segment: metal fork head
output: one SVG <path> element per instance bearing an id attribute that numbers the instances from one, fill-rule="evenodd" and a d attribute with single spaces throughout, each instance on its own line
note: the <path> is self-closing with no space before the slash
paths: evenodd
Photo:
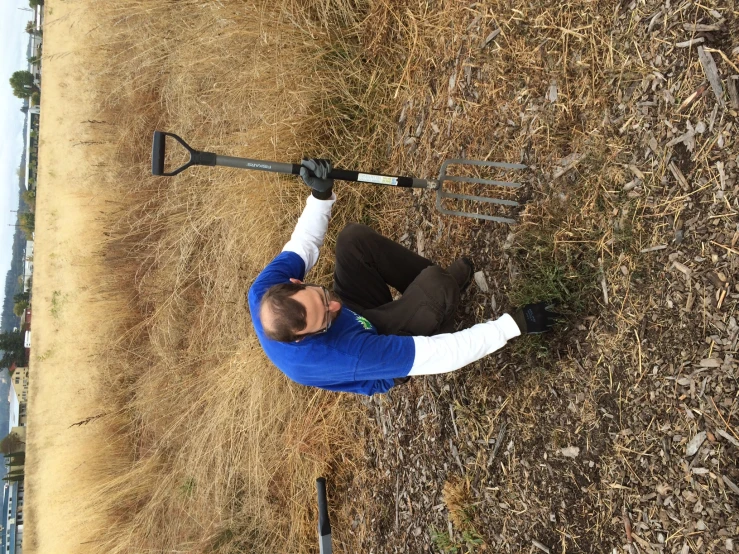
<path id="1" fill-rule="evenodd" d="M 497 168 L 507 170 L 521 170 L 526 169 L 527 165 L 501 162 L 494 162 L 477 160 L 457 159 L 444 160 L 442 165 L 438 182 L 436 207 L 441 213 L 511 224 L 517 222 L 510 218 L 470 212 L 450 210 L 444 208 L 442 204 L 444 199 L 464 200 L 484 204 L 494 204 L 513 207 L 520 206 L 517 201 L 501 198 L 477 196 L 461 194 L 446 191 L 444 186 L 445 182 L 471 183 L 504 187 L 516 189 L 520 187 L 522 183 L 460 176 L 447 175 L 447 168 L 452 165 L 480 166 Z"/>

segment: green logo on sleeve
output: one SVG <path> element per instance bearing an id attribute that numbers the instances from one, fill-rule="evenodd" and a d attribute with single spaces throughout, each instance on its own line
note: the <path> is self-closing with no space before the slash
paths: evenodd
<path id="1" fill-rule="evenodd" d="M 362 325 L 364 329 L 372 329 L 373 327 L 371 323 L 365 318 L 359 315 L 354 314 L 356 315 L 356 320 Z"/>

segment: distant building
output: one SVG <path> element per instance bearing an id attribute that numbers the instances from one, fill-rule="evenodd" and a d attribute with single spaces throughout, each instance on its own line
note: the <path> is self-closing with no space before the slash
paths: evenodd
<path id="1" fill-rule="evenodd" d="M 6 553 L 6 543 L 7 517 L 9 510 L 9 496 L 10 486 L 6 482 L 2 488 L 3 501 L 2 504 L 2 514 L 0 514 L 0 553 Z"/>
<path id="2" fill-rule="evenodd" d="M 9 369 L 11 377 L 11 384 L 14 389 L 19 402 L 19 425 L 25 425 L 25 404 L 27 403 L 28 387 L 29 380 L 28 375 L 28 367 L 16 367 L 14 362 Z"/>
<path id="3" fill-rule="evenodd" d="M 26 189 L 36 189 L 38 144 L 38 136 L 40 120 L 40 106 L 33 106 L 28 109 L 29 122 L 26 132 L 26 143 L 27 157 L 25 171 L 25 183 Z"/>
<path id="4" fill-rule="evenodd" d="M 22 554 L 23 524 L 24 486 L 24 481 L 21 476 L 21 480 L 17 481 L 5 482 L 3 489 L 3 514 L 0 520 L 3 524 L 2 538 L 3 548 L 0 552 L 4 554 Z M 25 441 L 25 427 L 13 427 L 11 422 L 11 427 L 10 432 L 17 434 L 20 439 Z M 19 466 L 12 466 L 14 472 Z M 11 388 L 11 395 L 13 395 L 13 389 Z"/>
<path id="5" fill-rule="evenodd" d="M 23 520 L 24 486 L 22 481 L 18 482 L 6 483 L 3 488 L 3 517 L 0 521 L 4 521 L 2 537 L 3 548 L 1 553 L 8 554 L 22 554 Z"/>
<path id="6" fill-rule="evenodd" d="M 8 391 L 9 413 L 9 426 L 6 433 L 0 432 L 0 439 L 8 433 L 15 427 L 19 426 L 20 418 L 20 406 L 19 399 L 15 391 L 15 388 L 11 386 Z"/>
<path id="7" fill-rule="evenodd" d="M 33 263 L 34 245 L 34 241 L 29 240 L 26 244 L 24 257 L 23 276 L 23 292 L 29 292 L 31 285 L 31 281 L 33 274 Z"/>
<path id="8" fill-rule="evenodd" d="M 30 330 L 31 324 L 32 315 L 32 311 L 31 307 L 29 307 L 25 309 L 24 313 L 21 318 L 21 325 L 26 327 L 25 328 Z"/>
<path id="9" fill-rule="evenodd" d="M 42 6 L 36 6 L 34 10 L 34 15 L 33 28 L 34 32 L 31 36 L 31 57 L 36 58 L 40 58 L 42 53 L 43 36 L 39 34 L 42 30 L 43 24 L 43 11 Z M 30 71 L 34 76 L 34 80 L 37 86 L 40 84 L 41 72 L 41 64 L 38 62 L 30 64 Z"/>
<path id="10" fill-rule="evenodd" d="M 16 392 L 20 403 L 27 402 L 28 384 L 28 367 L 16 367 L 12 374 L 12 379 L 11 383 Z"/>
<path id="11" fill-rule="evenodd" d="M 21 319 L 21 328 L 24 333 L 24 338 L 25 360 L 26 366 L 28 366 L 30 359 L 31 333 L 31 322 L 32 316 L 31 309 L 29 306 L 25 311 Z"/>
<path id="12" fill-rule="evenodd" d="M 3 511 L 0 521 L 2 527 L 0 545 L 0 553 L 5 554 L 22 554 L 23 524 L 24 486 L 24 481 L 22 477 L 20 481 L 5 482 L 2 488 L 3 492 Z M 25 440 L 25 428 L 11 428 L 11 432 L 17 433 L 22 440 Z M 14 471 L 24 466 L 12 466 Z"/>

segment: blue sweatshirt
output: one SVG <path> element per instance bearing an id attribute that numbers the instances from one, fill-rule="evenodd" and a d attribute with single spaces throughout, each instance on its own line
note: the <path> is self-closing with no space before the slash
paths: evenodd
<path id="1" fill-rule="evenodd" d="M 260 300 L 270 287 L 276 284 L 289 282 L 291 277 L 303 281 L 305 274 L 305 262 L 296 252 L 283 251 L 259 275 L 249 291 L 248 298 L 254 327 L 260 342 L 269 359 L 293 381 L 333 391 L 351 392 L 367 395 L 386 392 L 394 385 L 393 378 L 407 376 L 413 363 L 415 350 L 412 337 L 379 335 L 368 320 L 345 307 L 334 321 L 328 332 L 308 337 L 298 342 L 285 343 L 272 340 L 265 336 L 259 316 Z"/>

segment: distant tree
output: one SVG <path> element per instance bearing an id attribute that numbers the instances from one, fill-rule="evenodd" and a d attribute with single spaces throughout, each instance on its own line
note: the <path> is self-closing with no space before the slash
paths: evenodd
<path id="1" fill-rule="evenodd" d="M 37 90 L 32 93 L 30 97 L 30 104 L 32 107 L 37 106 L 40 104 L 40 92 Z"/>
<path id="2" fill-rule="evenodd" d="M 32 240 L 34 229 L 35 231 L 35 216 L 33 212 L 23 212 L 25 213 L 19 214 L 18 219 L 21 230 L 25 233 L 28 240 Z"/>
<path id="3" fill-rule="evenodd" d="M 38 6 L 43 4 L 42 0 L 29 0 L 29 5 L 30 7 L 35 9 Z"/>
<path id="4" fill-rule="evenodd" d="M 23 202 L 28 206 L 31 211 L 35 211 L 36 194 L 36 190 L 33 188 L 31 188 L 32 183 L 29 181 L 29 189 L 24 191 L 21 195 Z"/>
<path id="5" fill-rule="evenodd" d="M 30 20 L 27 24 L 25 29 L 27 33 L 34 35 L 32 34 L 34 34 L 38 36 L 42 35 L 42 31 L 35 28 L 35 22 Z"/>
<path id="6" fill-rule="evenodd" d="M 21 225 L 25 224 L 35 229 L 35 214 L 32 212 L 24 212 L 17 215 Z"/>
<path id="7" fill-rule="evenodd" d="M 23 348 L 23 337 L 20 332 L 5 332 L 0 334 L 0 349 L 7 351 L 11 351 L 19 348 Z"/>
<path id="8" fill-rule="evenodd" d="M 18 218 L 21 225 L 26 225 L 33 229 L 35 228 L 35 214 L 32 212 L 23 212 L 18 215 Z"/>
<path id="9" fill-rule="evenodd" d="M 21 440 L 17 433 L 10 433 L 4 438 L 0 441 L 0 452 L 6 455 L 11 453 L 20 451 L 24 449 L 25 442 Z"/>
<path id="10" fill-rule="evenodd" d="M 13 298 L 14 302 L 16 303 L 26 301 L 24 302 L 29 302 L 30 300 L 30 292 L 26 291 L 27 292 L 23 292 L 15 294 Z"/>
<path id="11" fill-rule="evenodd" d="M 28 301 L 19 301 L 21 302 L 16 302 L 14 303 L 13 312 L 17 317 L 21 317 L 26 309 L 27 309 L 29 305 Z"/>
<path id="12" fill-rule="evenodd" d="M 3 356 L 0 360 L 0 367 L 8 367 L 14 362 L 20 365 L 24 363 L 25 359 L 24 334 L 20 331 L 14 332 L 10 332 L 0 333 L 0 348 L 3 352 Z"/>
<path id="13" fill-rule="evenodd" d="M 19 98 L 27 98 L 31 97 L 33 93 L 38 91 L 38 87 L 35 85 L 33 74 L 26 70 L 20 70 L 15 72 L 14 72 L 9 80 L 14 95 Z"/>

